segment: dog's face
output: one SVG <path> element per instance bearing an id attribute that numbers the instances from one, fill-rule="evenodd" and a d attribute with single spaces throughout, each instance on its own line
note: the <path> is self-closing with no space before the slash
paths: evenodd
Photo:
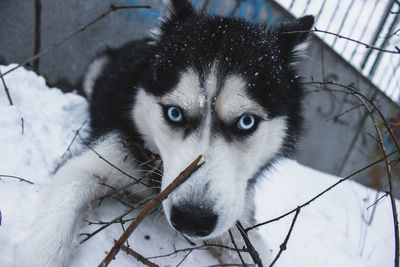
<path id="1" fill-rule="evenodd" d="M 311 16 L 271 29 L 228 18 L 198 16 L 187 1 L 171 1 L 163 21 L 154 38 L 148 76 L 143 78 L 143 84 L 138 89 L 132 114 L 135 124 L 147 146 L 161 155 L 164 169 L 162 190 L 199 155 L 204 155 L 206 162 L 186 182 L 178 187 L 163 203 L 164 212 L 172 226 L 183 233 L 193 237 L 215 237 L 226 231 L 240 219 L 245 209 L 248 186 L 250 182 L 273 158 L 290 150 L 294 139 L 300 128 L 300 103 L 302 94 L 298 79 L 292 66 L 295 47 L 305 40 L 306 33 L 282 34 L 286 31 L 309 30 L 313 23 Z"/>

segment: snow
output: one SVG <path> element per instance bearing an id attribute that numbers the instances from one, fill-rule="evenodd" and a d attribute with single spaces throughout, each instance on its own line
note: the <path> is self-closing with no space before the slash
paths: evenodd
<path id="1" fill-rule="evenodd" d="M 55 88 L 48 88 L 43 78 L 30 71 L 21 68 L 4 77 L 15 104 L 11 106 L 8 102 L 2 86 L 0 86 L 0 144 L 0 175 L 13 175 L 28 179 L 36 184 L 32 185 L 12 178 L 0 177 L 0 208 L 2 215 L 0 230 L 0 266 L 12 266 L 15 246 L 24 232 L 29 231 L 29 226 L 36 212 L 35 204 L 41 191 L 49 181 L 52 173 L 60 162 L 76 132 L 87 119 L 87 111 L 88 105 L 85 99 L 73 93 L 63 93 Z M 275 266 L 323 266 L 327 267 L 340 266 L 393 266 L 394 250 L 393 224 L 389 198 L 383 198 L 376 206 L 366 209 L 382 194 L 350 181 L 340 185 L 301 210 L 288 243 L 288 247 Z M 292 160 L 282 158 L 272 170 L 264 173 L 256 192 L 256 217 L 259 222 L 271 219 L 297 207 L 336 182 L 339 178 L 303 166 Z M 161 214 L 157 212 L 144 221 L 129 240 L 131 247 L 147 257 L 170 253 L 176 249 L 191 247 L 188 243 L 167 226 Z M 75 249 L 69 266 L 97 266 L 113 244 L 113 240 L 119 237 L 123 231 L 120 224 L 114 224 Z M 289 229 L 293 215 L 259 228 L 272 251 L 272 257 L 275 256 Z M 109 221 L 123 213 L 126 208 L 121 204 L 108 200 L 88 213 L 87 219 L 91 221 Z M 203 266 L 218 264 L 216 260 L 205 250 L 194 250 L 180 266 Z M 121 251 L 110 266 L 141 266 L 136 260 Z M 183 252 L 172 256 L 153 260 L 162 266 L 176 266 L 188 252 Z M 98 229 L 98 225 L 89 225 L 83 223 L 81 233 L 88 233 Z M 72 152 L 82 150 L 82 145 L 77 138 L 71 148 Z M 79 132 L 83 137 L 87 134 L 87 125 Z M 14 65 L 0 67 L 3 73 Z M 372 215 L 372 222 L 369 226 L 366 222 Z"/>

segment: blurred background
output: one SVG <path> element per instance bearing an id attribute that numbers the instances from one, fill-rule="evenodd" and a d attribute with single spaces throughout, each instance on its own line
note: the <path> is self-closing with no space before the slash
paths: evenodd
<path id="1" fill-rule="evenodd" d="M 391 0 L 193 0 L 193 4 L 199 11 L 214 15 L 227 15 L 273 26 L 283 21 L 309 14 L 316 16 L 316 29 L 330 32 L 326 33 L 315 32 L 310 41 L 309 55 L 299 67 L 305 82 L 325 82 L 330 81 L 355 88 L 374 101 L 384 115 L 390 125 L 396 139 L 400 139 L 400 48 L 400 1 Z M 161 12 L 161 0 L 125 0 L 103 1 L 97 0 L 75 1 L 49 0 L 1 0 L 0 5 L 0 64 L 21 63 L 77 30 L 106 11 L 111 5 L 151 5 L 152 9 L 128 9 L 115 11 L 26 66 L 44 76 L 50 86 L 58 87 L 65 91 L 79 91 L 79 82 L 89 63 L 98 53 L 107 47 L 117 47 L 131 40 L 144 37 L 147 31 L 156 25 Z M 298 153 L 294 156 L 300 163 L 325 172 L 344 177 L 382 157 L 375 130 L 368 113 L 352 95 L 335 93 L 326 89 L 332 85 L 320 84 L 319 86 L 308 85 L 305 102 L 306 129 L 298 148 Z M 386 167 L 383 163 L 357 175 L 354 179 L 366 185 L 382 191 L 387 191 Z M 392 155 L 392 174 L 396 181 L 395 185 L 396 195 L 400 197 L 400 171 L 395 160 L 399 155 Z M 395 151 L 395 143 L 392 137 L 386 133 L 383 140 L 388 152 Z M 338 37 L 338 34 L 361 42 L 361 44 Z M 385 132 L 383 123 L 379 122 L 381 129 Z M 378 48 L 372 49 L 365 44 Z"/>

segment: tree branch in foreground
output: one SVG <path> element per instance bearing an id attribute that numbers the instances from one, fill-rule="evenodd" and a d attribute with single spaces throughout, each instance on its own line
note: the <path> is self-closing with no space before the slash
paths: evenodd
<path id="1" fill-rule="evenodd" d="M 277 255 L 270 265 L 268 266 L 271 267 L 276 263 L 283 251 L 287 249 L 287 244 L 290 237 L 291 233 L 293 229 L 299 213 L 300 212 L 300 208 L 298 207 L 296 211 L 295 215 L 293 219 L 288 233 L 284 241 L 280 246 L 280 249 Z"/>
<path id="2" fill-rule="evenodd" d="M 255 249 L 248 237 L 246 232 L 242 225 L 238 220 L 236 224 L 236 225 L 247 247 L 248 252 L 252 258 L 254 262 L 255 263 L 256 263 L 258 267 L 263 267 L 263 264 L 260 258 L 258 253 Z"/>
<path id="3" fill-rule="evenodd" d="M 178 175 L 178 177 L 146 205 L 139 213 L 136 217 L 134 221 L 129 225 L 125 232 L 124 232 L 104 259 L 99 265 L 99 267 L 106 267 L 113 260 L 129 237 L 136 228 L 147 215 L 151 211 L 159 204 L 168 197 L 171 192 L 182 183 L 195 171 L 202 165 L 205 161 L 203 156 L 199 156 L 196 160 L 191 163 L 187 168 Z"/>
<path id="4" fill-rule="evenodd" d="M 128 247 L 124 245 L 123 245 L 121 249 L 128 254 L 132 256 L 138 261 L 142 262 L 145 265 L 151 267 L 158 267 L 160 266 L 150 261 L 137 252 Z"/>
<path id="5" fill-rule="evenodd" d="M 168 253 L 169 254 L 159 255 L 155 256 L 147 257 L 147 259 L 152 259 L 168 257 L 179 253 L 182 252 L 184 252 L 192 250 L 206 250 L 213 247 L 216 248 L 220 248 L 233 251 L 246 252 L 247 252 L 247 249 L 237 249 L 233 247 L 229 247 L 224 245 L 209 243 L 204 242 L 204 244 L 198 246 L 181 249 L 175 249 L 174 252 Z"/>
<path id="6" fill-rule="evenodd" d="M 0 179 L 2 178 L 6 178 L 17 179 L 22 182 L 25 182 L 33 185 L 34 183 L 26 179 L 19 177 L 11 175 L 4 175 L 0 174 Z"/>
<path id="7" fill-rule="evenodd" d="M 236 243 L 232 233 L 230 229 L 228 232 L 229 232 L 230 237 L 232 244 L 233 244 L 236 251 L 243 265 L 245 265 L 244 259 L 243 259 L 239 250 Z"/>

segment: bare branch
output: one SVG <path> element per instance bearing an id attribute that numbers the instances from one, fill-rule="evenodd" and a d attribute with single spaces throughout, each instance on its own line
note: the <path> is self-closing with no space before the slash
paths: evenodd
<path id="1" fill-rule="evenodd" d="M 13 105 L 13 102 L 8 88 L 6 84 L 2 73 L 0 69 L 0 75 L 4 88 L 6 94 L 8 98 L 10 105 Z"/>
<path id="2" fill-rule="evenodd" d="M 127 173 L 112 163 L 106 159 L 101 155 L 94 149 L 85 141 L 81 138 L 79 134 L 76 136 L 78 136 L 83 144 L 89 149 L 93 152 L 101 159 L 111 166 L 117 170 L 121 173 L 125 175 L 130 178 L 136 182 L 141 184 L 147 187 L 149 187 L 152 185 L 149 185 L 143 182 L 144 178 L 138 179 Z"/>
<path id="3" fill-rule="evenodd" d="M 154 198 L 141 210 L 134 220 L 128 227 L 104 259 L 99 265 L 99 267 L 106 267 L 114 258 L 118 253 L 121 248 L 125 242 L 136 228 L 147 215 L 153 209 L 165 199 L 166 199 L 171 192 L 182 183 L 195 171 L 205 162 L 203 156 L 200 156 L 194 161 L 170 184 Z"/>
<path id="4" fill-rule="evenodd" d="M 388 196 L 389 194 L 389 192 L 385 192 L 385 194 L 378 198 L 376 201 L 366 208 L 366 210 L 367 210 L 374 206 L 380 201 L 384 198 Z"/>
<path id="5" fill-rule="evenodd" d="M 231 230 L 227 231 L 229 232 L 230 237 L 232 244 L 233 244 L 236 251 L 237 252 L 240 259 L 243 265 L 245 265 L 244 259 L 243 259 L 239 250 L 237 246 L 233 236 Z"/>
<path id="6" fill-rule="evenodd" d="M 254 262 L 255 263 L 256 263 L 258 267 L 263 267 L 263 264 L 260 258 L 258 253 L 255 249 L 248 237 L 246 232 L 243 227 L 239 221 L 237 221 L 236 225 L 247 247 L 247 249 Z"/>
<path id="7" fill-rule="evenodd" d="M 85 25 L 78 28 L 77 30 L 63 38 L 57 41 L 50 46 L 45 49 L 41 51 L 37 54 L 20 64 L 4 73 L 5 74 L 0 74 L 0 77 L 2 77 L 34 60 L 35 60 L 45 54 L 52 50 L 63 43 L 77 34 L 84 31 L 85 30 L 89 27 L 96 23 L 114 11 L 120 10 L 123 9 L 131 9 L 144 8 L 149 9 L 152 7 L 148 5 L 137 6 L 131 5 L 133 6 L 119 6 L 111 5 L 109 9 L 91 21 Z"/>
<path id="8" fill-rule="evenodd" d="M 17 179 L 23 182 L 25 182 L 33 185 L 34 183 L 26 179 L 19 177 L 11 175 L 1 175 L 0 173 L 0 178 L 8 178 Z"/>
<path id="9" fill-rule="evenodd" d="M 61 159 L 62 157 L 63 159 L 66 154 L 66 153 L 70 151 L 70 149 L 78 136 L 80 131 L 85 125 L 87 122 L 87 118 L 76 131 L 74 136 L 72 140 L 68 146 L 66 150 L 61 157 Z"/>
<path id="10" fill-rule="evenodd" d="M 194 250 L 190 250 L 184 257 L 176 266 L 177 267 L 181 265 L 192 252 Z"/>
<path id="11" fill-rule="evenodd" d="M 132 256 L 136 259 L 141 262 L 145 265 L 151 267 L 158 267 L 160 266 L 150 261 L 137 252 L 128 247 L 124 245 L 121 249 L 128 254 Z"/>
<path id="12" fill-rule="evenodd" d="M 247 265 L 233 263 L 231 264 L 227 263 L 229 264 L 224 264 L 210 265 L 206 267 L 234 267 L 239 266 L 252 267 L 256 267 L 256 265 L 254 264 L 245 264 Z"/>
<path id="13" fill-rule="evenodd" d="M 91 238 L 95 235 L 103 230 L 112 224 L 115 223 L 119 222 L 121 219 L 133 211 L 136 208 L 132 208 L 130 209 L 121 215 L 117 217 L 111 221 L 105 224 L 93 232 L 89 234 L 85 233 L 79 235 L 83 235 L 87 236 L 87 237 L 83 239 L 80 243 L 81 244 L 85 242 Z"/>
<path id="14" fill-rule="evenodd" d="M 291 233 L 293 229 L 299 213 L 300 212 L 300 208 L 299 206 L 296 210 L 296 212 L 291 224 L 289 231 L 286 236 L 284 242 L 280 245 L 280 249 L 277 255 L 270 265 L 268 266 L 271 267 L 276 263 L 280 256 L 283 251 L 287 249 L 287 244 L 290 237 Z"/>
<path id="15" fill-rule="evenodd" d="M 367 44 L 358 40 L 354 39 L 335 33 L 323 30 L 319 30 L 315 26 L 313 30 L 295 31 L 281 32 L 284 34 L 306 33 L 310 33 L 313 32 L 318 33 L 322 33 L 335 36 L 341 39 L 343 39 L 362 45 L 366 48 L 369 49 L 377 50 L 383 52 L 395 54 L 400 54 L 400 50 L 399 47 L 395 46 L 395 50 L 389 50 L 374 46 Z"/>
<path id="16" fill-rule="evenodd" d="M 202 249 L 206 250 L 212 247 L 220 248 L 233 251 L 246 252 L 248 252 L 247 249 L 238 249 L 230 247 L 224 245 L 208 243 L 205 242 L 203 245 L 187 248 L 174 250 L 175 251 L 167 254 L 155 256 L 147 257 L 147 259 L 152 259 L 168 257 L 179 253 L 182 252 L 184 252 L 192 250 L 202 250 Z"/>

